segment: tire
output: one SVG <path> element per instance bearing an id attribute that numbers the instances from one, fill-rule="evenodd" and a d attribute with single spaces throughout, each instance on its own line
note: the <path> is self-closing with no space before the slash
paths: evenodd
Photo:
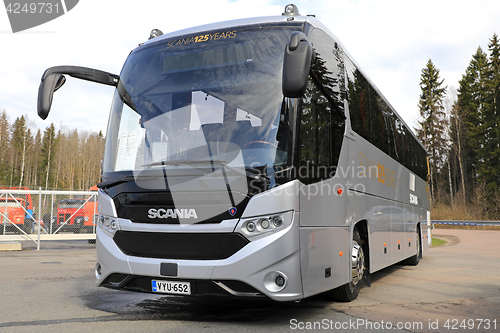
<path id="1" fill-rule="evenodd" d="M 335 301 L 349 302 L 355 300 L 359 294 L 366 271 L 366 257 L 362 246 L 362 242 L 361 238 L 357 229 L 354 229 L 353 235 L 352 246 L 352 264 L 351 268 L 352 272 L 352 277 L 350 282 L 346 284 L 334 289 L 329 292 Z"/>
<path id="2" fill-rule="evenodd" d="M 418 265 L 422 251 L 421 244 L 420 229 L 418 225 L 417 224 L 416 231 L 416 235 L 415 240 L 416 238 L 416 254 L 406 259 L 402 262 L 405 265 L 415 266 Z"/>
<path id="3" fill-rule="evenodd" d="M 24 230 L 26 234 L 31 234 L 32 230 L 32 226 L 33 222 L 30 218 L 29 220 L 25 220 L 24 225 L 22 229 Z"/>

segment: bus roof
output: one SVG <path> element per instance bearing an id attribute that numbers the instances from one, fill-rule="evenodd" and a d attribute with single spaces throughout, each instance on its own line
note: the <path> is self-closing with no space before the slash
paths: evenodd
<path id="1" fill-rule="evenodd" d="M 293 16 L 293 21 L 289 21 L 290 16 L 273 16 L 249 18 L 239 19 L 219 22 L 202 25 L 188 28 L 172 32 L 170 32 L 144 42 L 144 45 L 156 42 L 178 36 L 185 35 L 194 34 L 198 32 L 208 31 L 212 30 L 227 29 L 233 27 L 237 27 L 251 25 L 273 23 L 291 23 L 304 22 L 308 21 L 313 17 L 303 16 Z"/>

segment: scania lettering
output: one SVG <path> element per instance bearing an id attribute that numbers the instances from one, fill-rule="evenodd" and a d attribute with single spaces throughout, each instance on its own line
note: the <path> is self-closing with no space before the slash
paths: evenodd
<path id="1" fill-rule="evenodd" d="M 152 219 L 157 218 L 178 218 L 176 217 L 185 218 L 197 218 L 196 211 L 193 209 L 168 209 L 166 210 L 162 208 L 158 209 L 157 209 L 152 208 L 148 210 L 148 217 Z"/>
<path id="2" fill-rule="evenodd" d="M 43 75 L 38 97 L 38 113 L 43 120 L 48 116 L 54 92 L 62 87 L 68 76 L 116 87 L 111 107 L 102 166 L 102 179 L 99 185 L 96 280 L 97 286 L 134 291 L 213 297 L 269 298 L 278 301 L 294 301 L 325 292 L 337 300 L 351 301 L 356 298 L 362 285 L 369 285 L 370 274 L 399 262 L 415 266 L 430 243 L 430 213 L 428 179 L 427 154 L 410 129 L 331 32 L 313 16 L 302 16 L 295 5 L 287 5 L 282 15 L 216 23 L 165 34 L 154 28 L 149 38 L 130 53 L 119 75 L 84 67 L 60 66 L 47 69 Z"/>

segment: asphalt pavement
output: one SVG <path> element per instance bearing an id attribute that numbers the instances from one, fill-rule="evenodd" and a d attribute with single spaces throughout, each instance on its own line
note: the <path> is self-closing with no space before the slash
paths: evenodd
<path id="1" fill-rule="evenodd" d="M 299 302 L 285 303 L 194 299 L 185 297 L 144 294 L 97 288 L 94 283 L 95 245 L 82 241 L 42 243 L 40 252 L 32 245 L 24 243 L 24 251 L 0 252 L 0 332 L 196 332 L 311 332 L 496 332 L 500 331 L 500 230 L 469 230 L 435 229 L 435 237 L 447 240 L 447 245 L 427 250 L 418 267 L 395 265 L 371 275 L 371 287 L 362 289 L 357 300 L 350 303 L 331 302 L 325 295 L 319 295 Z"/>

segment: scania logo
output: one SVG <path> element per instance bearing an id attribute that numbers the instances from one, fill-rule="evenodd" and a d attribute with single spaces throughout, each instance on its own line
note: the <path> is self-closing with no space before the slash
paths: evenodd
<path id="1" fill-rule="evenodd" d="M 164 208 L 156 209 L 152 208 L 148 210 L 148 216 L 150 219 L 161 218 L 159 219 L 174 218 L 197 218 L 197 215 L 195 209 L 162 209 Z"/>

